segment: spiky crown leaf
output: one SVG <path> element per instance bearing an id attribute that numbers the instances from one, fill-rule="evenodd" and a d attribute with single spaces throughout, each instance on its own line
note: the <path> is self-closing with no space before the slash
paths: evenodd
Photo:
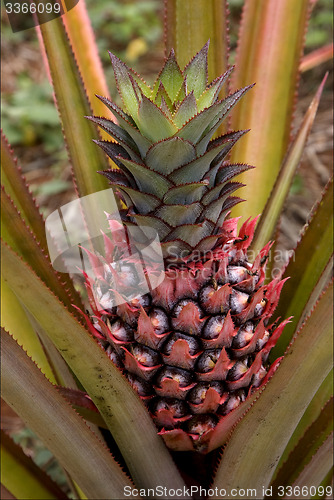
<path id="1" fill-rule="evenodd" d="M 105 97 L 98 96 L 115 115 L 118 124 L 101 117 L 88 117 L 111 135 L 118 142 L 96 141 L 119 168 L 102 172 L 127 206 L 124 216 L 124 223 L 150 226 L 158 231 L 165 258 L 189 257 L 194 251 L 205 253 L 219 244 L 221 226 L 231 207 L 243 200 L 229 195 L 243 185 L 230 179 L 251 167 L 243 164 L 227 164 L 224 160 L 235 143 L 246 131 L 230 132 L 215 139 L 211 139 L 231 109 L 252 85 L 242 88 L 220 101 L 218 95 L 233 67 L 209 84 L 207 68 L 208 42 L 181 72 L 172 49 L 152 88 L 147 85 L 137 74 L 114 55 L 110 54 L 118 90 L 124 106 L 123 110 Z"/>

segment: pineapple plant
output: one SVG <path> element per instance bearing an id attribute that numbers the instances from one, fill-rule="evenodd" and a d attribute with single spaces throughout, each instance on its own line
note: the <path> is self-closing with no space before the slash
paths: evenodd
<path id="1" fill-rule="evenodd" d="M 98 97 L 113 113 L 119 124 L 102 117 L 87 117 L 112 136 L 113 141 L 95 141 L 119 168 L 99 172 L 105 176 L 123 204 L 120 213 L 125 227 L 149 227 L 158 233 L 166 269 L 164 280 L 149 293 L 131 300 L 125 300 L 130 288 L 134 295 L 140 283 L 135 268 L 126 258 L 118 268 L 113 269 L 113 254 L 122 259 L 122 244 L 105 235 L 105 257 L 100 259 L 89 252 L 91 263 L 98 273 L 95 280 L 87 277 L 87 286 L 94 314 L 89 323 L 91 330 L 146 404 L 167 445 L 174 450 L 207 452 L 210 438 L 216 425 L 224 426 L 225 417 L 267 380 L 277 364 L 268 364 L 268 356 L 286 325 L 271 321 L 284 281 L 277 279 L 265 284 L 265 269 L 271 244 L 267 244 L 251 263 L 247 256 L 257 219 L 247 220 L 237 232 L 237 218 L 228 218 L 231 208 L 242 200 L 231 194 L 243 185 L 233 178 L 251 167 L 246 164 L 232 164 L 226 161 L 228 153 L 245 131 L 229 132 L 211 139 L 230 111 L 251 86 L 243 88 L 220 100 L 219 94 L 232 69 L 208 84 L 208 42 L 181 72 L 172 49 L 152 88 L 114 55 L 110 54 L 123 110 L 104 96 Z M 111 228 L 122 226 L 109 215 Z"/>
<path id="2" fill-rule="evenodd" d="M 332 182 L 328 186 L 300 238 L 294 257 L 277 278 L 268 283 L 272 263 L 267 257 L 276 234 L 280 215 L 316 112 L 324 82 L 320 86 L 292 142 L 289 138 L 305 30 L 313 0 L 245 0 L 234 72 L 227 68 L 227 13 L 225 0 L 165 0 L 166 63 L 152 88 L 115 56 L 111 56 L 123 110 L 107 98 L 107 90 L 84 0 L 69 12 L 51 21 L 38 11 L 39 39 L 56 98 L 78 196 L 97 195 L 110 184 L 109 232 L 100 237 L 106 248 L 83 246 L 92 264 L 85 277 L 89 303 L 68 274 L 56 272 L 49 261 L 44 222 L 6 138 L 2 135 L 2 303 L 2 397 L 49 448 L 66 472 L 68 488 L 64 494 L 6 435 L 2 442 L 2 498 L 126 498 L 151 497 L 220 498 L 239 495 L 248 498 L 276 498 L 287 495 L 329 497 L 332 493 L 332 311 Z M 137 259 L 127 252 L 128 235 L 158 235 L 165 268 L 164 280 L 159 284 L 159 253 L 147 268 L 143 278 L 154 285 L 147 294 L 137 294 L 142 277 Z M 231 194 L 241 186 L 233 176 L 238 175 L 249 186 L 245 204 Z M 225 87 L 231 73 L 231 88 L 241 89 L 222 99 Z M 230 116 L 232 132 L 226 132 L 226 115 L 237 104 Z M 113 213 L 112 189 L 118 197 L 118 213 Z M 95 226 L 106 225 L 104 212 Z M 235 216 L 243 214 L 240 231 Z M 253 81 L 257 86 L 244 96 Z M 110 168 L 105 152 L 115 164 Z M 251 128 L 251 135 L 238 130 Z"/>

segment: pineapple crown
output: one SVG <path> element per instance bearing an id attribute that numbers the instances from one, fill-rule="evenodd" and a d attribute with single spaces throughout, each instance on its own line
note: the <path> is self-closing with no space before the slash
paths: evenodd
<path id="1" fill-rule="evenodd" d="M 193 58 L 182 72 L 177 62 L 174 51 L 171 51 L 152 88 L 135 72 L 114 55 L 110 54 L 118 90 L 123 103 L 123 110 L 105 97 L 97 96 L 112 112 L 117 119 L 118 124 L 103 117 L 87 117 L 109 133 L 115 141 L 95 141 L 120 168 L 101 172 L 108 180 L 127 207 L 121 214 L 126 225 L 150 226 L 158 232 L 164 256 L 168 260 L 190 259 L 193 253 L 206 253 L 219 244 L 223 222 L 232 207 L 243 199 L 229 195 L 244 184 L 230 181 L 233 177 L 252 167 L 244 164 L 229 164 L 224 160 L 234 144 L 246 131 L 229 132 L 217 138 L 212 137 L 235 104 L 253 85 L 240 89 L 219 101 L 219 92 L 233 69 L 232 67 L 208 85 L 207 65 L 209 41 Z"/>

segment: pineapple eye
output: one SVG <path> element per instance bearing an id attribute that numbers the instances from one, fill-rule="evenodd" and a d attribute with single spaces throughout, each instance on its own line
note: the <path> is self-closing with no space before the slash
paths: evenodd
<path id="1" fill-rule="evenodd" d="M 256 306 L 254 310 L 254 316 L 256 317 L 260 316 L 263 312 L 266 305 L 267 301 L 264 297 Z"/>
<path id="2" fill-rule="evenodd" d="M 161 309 L 157 308 L 153 308 L 149 315 L 149 316 L 151 320 L 152 324 L 157 335 L 162 334 L 168 331 L 169 329 L 169 322 L 168 317 L 165 312 Z"/>
<path id="3" fill-rule="evenodd" d="M 147 347 L 138 344 L 138 345 L 133 348 L 132 351 L 133 356 L 135 357 L 138 362 L 145 366 L 150 367 L 157 365 L 159 362 L 159 357 L 158 353 Z"/>
<path id="4" fill-rule="evenodd" d="M 118 340 L 124 342 L 129 342 L 133 340 L 133 334 L 131 330 L 128 325 L 124 324 L 121 320 L 117 320 L 111 324 L 108 318 L 106 323 L 110 332 L 114 338 L 115 337 Z"/>
<path id="5" fill-rule="evenodd" d="M 166 355 L 170 354 L 173 346 L 177 340 L 182 339 L 186 341 L 189 347 L 189 351 L 190 355 L 194 355 L 195 354 L 199 351 L 200 345 L 196 338 L 189 336 L 176 332 L 176 333 L 172 335 L 166 343 L 165 343 L 163 351 Z"/>
<path id="6" fill-rule="evenodd" d="M 223 349 L 211 349 L 213 350 L 208 350 L 201 355 L 198 361 L 197 366 L 197 371 L 201 373 L 206 373 L 212 370 L 217 362 L 219 357 L 222 350 Z"/>
<path id="7" fill-rule="evenodd" d="M 239 266 L 228 266 L 228 274 L 229 282 L 232 284 L 236 284 L 247 279 L 249 277 L 249 273 L 247 269 L 245 267 Z"/>
<path id="8" fill-rule="evenodd" d="M 168 378 L 174 380 L 179 383 L 180 387 L 184 387 L 188 386 L 191 382 L 192 377 L 190 373 L 185 370 L 183 370 L 178 368 L 168 367 L 164 367 L 157 378 L 157 381 L 159 385 L 164 379 Z"/>
<path id="9" fill-rule="evenodd" d="M 254 327 L 253 323 L 249 321 L 244 326 L 240 328 L 237 334 L 234 338 L 232 344 L 233 348 L 241 348 L 245 346 L 249 343 L 252 338 L 254 334 Z"/>
<path id="10" fill-rule="evenodd" d="M 249 295 L 245 293 L 237 291 L 238 290 L 233 290 L 231 295 L 230 298 L 230 303 L 231 313 L 233 314 L 237 314 L 239 313 L 246 308 L 249 302 Z"/>
<path id="11" fill-rule="evenodd" d="M 247 364 L 247 360 L 243 360 L 245 361 L 239 361 L 235 363 L 228 373 L 227 378 L 228 379 L 226 380 L 235 381 L 239 379 L 247 372 L 248 368 Z"/>

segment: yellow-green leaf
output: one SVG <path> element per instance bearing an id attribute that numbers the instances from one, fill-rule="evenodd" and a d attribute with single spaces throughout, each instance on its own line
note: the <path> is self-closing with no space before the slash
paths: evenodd
<path id="1" fill-rule="evenodd" d="M 333 255 L 333 179 L 328 183 L 324 195 L 311 220 L 307 226 L 303 235 L 287 267 L 284 272 L 283 278 L 287 277 L 291 278 L 286 283 L 277 309 L 274 315 L 284 317 L 293 316 L 291 323 L 286 328 L 270 356 L 276 357 L 281 355 L 290 341 L 302 316 L 304 316 L 304 308 L 310 309 L 308 303 L 309 299 L 314 303 L 314 297 L 312 297 L 312 293 Z M 319 294 L 322 291 L 317 288 Z"/>
<path id="2" fill-rule="evenodd" d="M 9 287 L 7 283 L 1 277 L 1 326 L 12 333 L 17 342 L 24 347 L 28 354 L 52 383 L 56 383 L 56 381 L 43 348 L 20 303 L 16 296 Z"/>
<path id="3" fill-rule="evenodd" d="M 209 81 L 211 81 L 225 72 L 227 68 L 227 59 L 228 47 L 226 25 L 226 5 L 225 0 L 196 0 L 195 5 L 193 0 L 167 0 L 165 4 L 165 15 L 166 51 L 168 52 L 174 48 L 178 62 L 182 69 L 205 44 L 210 40 L 210 47 L 208 57 L 208 73 Z"/>
<path id="4" fill-rule="evenodd" d="M 260 493 L 263 487 L 268 486 L 279 459 L 289 439 L 307 406 L 332 367 L 333 352 L 332 335 L 333 311 L 333 285 L 330 285 L 322 296 L 312 314 L 304 325 L 295 341 L 291 345 L 279 367 L 256 402 L 239 423 L 226 446 L 212 488 L 224 488 L 230 491 L 234 488 L 238 489 L 243 488 L 249 492 L 254 488 Z M 243 498 L 252 498 L 250 493 Z"/>
<path id="5" fill-rule="evenodd" d="M 44 19 L 45 14 L 38 14 L 39 21 L 41 22 L 40 29 L 44 46 L 48 59 L 49 68 L 68 149 L 69 154 L 75 175 L 75 180 L 80 196 L 84 196 L 107 188 L 107 184 L 104 178 L 95 173 L 99 170 L 108 168 L 107 160 L 101 151 L 92 143 L 92 139 L 99 139 L 94 124 L 83 117 L 91 114 L 91 109 L 77 64 L 67 36 L 62 17 L 58 17 L 51 20 Z M 48 0 L 41 0 L 45 7 Z"/>
<path id="6" fill-rule="evenodd" d="M 87 425 L 47 380 L 16 342 L 7 332 L 2 329 L 1 334 L 2 349 L 1 354 L 2 390 L 3 398 L 39 437 L 55 456 L 90 499 L 108 498 L 123 498 L 123 487 L 132 485 L 121 468 Z"/>
<path id="7" fill-rule="evenodd" d="M 47 474 L 34 463 L 30 457 L 26 456 L 21 448 L 6 434 L 1 430 L 1 479 L 6 488 L 19 499 L 34 500 L 39 500 L 68 499 L 67 495 L 53 482 Z"/>
<path id="8" fill-rule="evenodd" d="M 249 163 L 257 167 L 254 171 L 242 174 L 240 181 L 246 184 L 244 195 L 247 200 L 247 204 L 233 208 L 232 215 L 257 216 L 263 209 L 276 179 L 280 166 L 288 148 L 294 107 L 295 93 L 298 77 L 298 69 L 303 47 L 305 30 L 308 18 L 309 0 L 300 0 L 296 2 L 289 0 L 246 0 L 244 6 L 236 58 L 236 68 L 232 75 L 232 88 L 238 88 L 256 82 L 255 88 L 233 113 L 231 124 L 232 129 L 252 129 L 250 133 L 233 149 L 232 162 Z"/>
<path id="9" fill-rule="evenodd" d="M 315 118 L 323 88 L 327 78 L 328 74 L 326 74 L 313 99 L 305 115 L 302 123 L 290 147 L 286 157 L 280 169 L 274 186 L 257 226 L 252 244 L 252 248 L 256 254 L 261 250 L 272 236 L 281 213 L 284 203 L 289 191 L 293 178 L 301 159 L 307 139 Z"/>

